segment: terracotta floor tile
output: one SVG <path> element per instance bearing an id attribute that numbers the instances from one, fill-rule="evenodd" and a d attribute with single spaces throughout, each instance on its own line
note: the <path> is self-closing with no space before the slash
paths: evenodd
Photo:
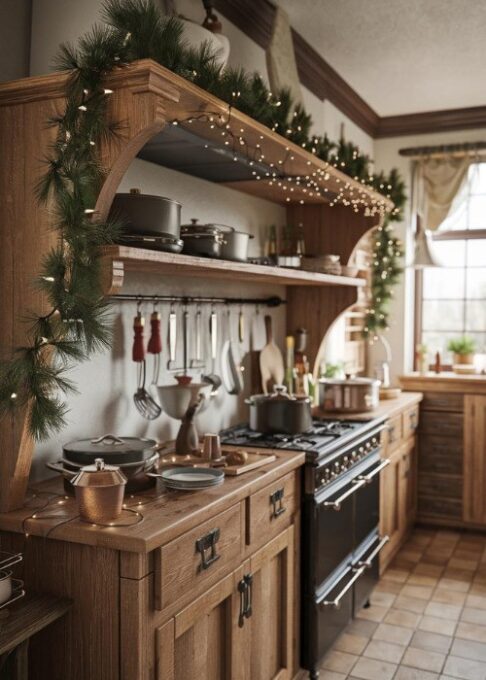
<path id="1" fill-rule="evenodd" d="M 469 594 L 466 599 L 466 606 L 469 607 L 486 610 L 486 596 L 471 594 Z"/>
<path id="2" fill-rule="evenodd" d="M 420 614 L 415 613 L 407 611 L 391 608 L 384 619 L 385 623 L 401 626 L 407 628 L 411 628 L 415 629 L 421 617 Z"/>
<path id="3" fill-rule="evenodd" d="M 392 568 L 388 568 L 383 575 L 383 579 L 400 583 L 405 583 L 409 575 L 408 570 L 401 570 Z"/>
<path id="4" fill-rule="evenodd" d="M 448 552 L 444 554 L 443 552 L 439 551 L 435 551 L 430 548 L 424 553 L 421 559 L 421 564 L 428 564 L 436 566 L 440 566 L 445 567 L 451 556 L 451 553 Z"/>
<path id="5" fill-rule="evenodd" d="M 486 597 L 486 579 L 483 583 L 483 579 L 479 580 L 475 577 L 471 585 L 469 592 L 469 594 L 481 595 Z"/>
<path id="6" fill-rule="evenodd" d="M 443 667 L 446 657 L 447 656 L 443 653 L 409 647 L 403 657 L 403 664 L 406 665 L 424 670 L 433 672 L 440 673 Z"/>
<path id="7" fill-rule="evenodd" d="M 349 674 L 359 657 L 355 655 L 339 651 L 332 649 L 325 657 L 321 665 L 324 669 L 341 673 Z"/>
<path id="8" fill-rule="evenodd" d="M 391 593 L 377 591 L 375 590 L 372 594 L 370 598 L 370 603 L 371 601 L 372 606 L 378 605 L 384 607 L 391 607 L 396 599 L 396 595 Z"/>
<path id="9" fill-rule="evenodd" d="M 347 626 L 346 632 L 353 635 L 365 637 L 369 639 L 373 636 L 378 626 L 378 624 L 374 622 L 359 619 L 355 619 Z"/>
<path id="10" fill-rule="evenodd" d="M 444 619 L 450 621 L 457 621 L 460 615 L 462 607 L 461 606 L 439 603 L 441 602 L 429 602 L 425 610 L 425 615 L 429 616 L 433 616 Z"/>
<path id="11" fill-rule="evenodd" d="M 379 583 L 375 588 L 374 592 L 384 592 L 394 594 L 398 594 L 401 590 L 403 586 L 403 583 L 384 579 L 381 579 Z"/>
<path id="12" fill-rule="evenodd" d="M 478 609 L 470 607 L 465 607 L 462 611 L 460 618 L 460 620 L 468 623 L 472 623 L 480 625 L 486 625 L 486 610 L 482 609 Z"/>
<path id="13" fill-rule="evenodd" d="M 461 537 L 461 532 L 449 529 L 438 529 L 436 536 L 436 541 L 441 541 L 451 543 L 457 543 Z"/>
<path id="14" fill-rule="evenodd" d="M 417 560 L 413 560 L 405 557 L 397 556 L 390 565 L 392 569 L 402 570 L 410 572 L 414 568 L 418 562 Z"/>
<path id="15" fill-rule="evenodd" d="M 353 669 L 353 677 L 359 678 L 365 680 L 375 680 L 378 678 L 381 680 L 391 680 L 396 670 L 397 665 L 392 663 L 361 657 L 358 661 Z"/>
<path id="16" fill-rule="evenodd" d="M 380 623 L 373 635 L 373 639 L 385 641 L 403 645 L 407 645 L 411 640 L 413 633 L 412 629 L 385 623 Z"/>
<path id="17" fill-rule="evenodd" d="M 371 607 L 361 609 L 356 616 L 356 618 L 361 619 L 377 622 L 381 622 L 389 611 L 387 607 L 376 605 L 369 606 Z"/>
<path id="18" fill-rule="evenodd" d="M 396 599 L 394 603 L 394 608 L 421 614 L 424 610 L 428 602 L 424 600 L 417 598 L 406 596 L 399 595 Z"/>
<path id="19" fill-rule="evenodd" d="M 401 589 L 400 595 L 412 597 L 425 600 L 430 600 L 433 593 L 433 587 L 429 586 L 408 585 L 408 583 Z"/>
<path id="20" fill-rule="evenodd" d="M 454 568 L 446 567 L 443 573 L 443 577 L 470 583 L 473 578 L 473 572 L 469 570 Z"/>
<path id="21" fill-rule="evenodd" d="M 436 564 L 429 564 L 422 562 L 417 565 L 413 571 L 413 574 L 417 574 L 428 576 L 435 578 L 440 578 L 442 575 L 444 570 L 444 566 Z"/>
<path id="22" fill-rule="evenodd" d="M 444 668 L 444 674 L 450 676 L 464 680 L 483 680 L 486 676 L 486 664 L 478 661 L 469 660 L 452 656 L 449 656 L 446 661 Z"/>
<path id="23" fill-rule="evenodd" d="M 414 571 L 409 577 L 405 585 L 411 585 L 428 586 L 433 587 L 437 586 L 438 578 L 433 576 L 416 573 Z"/>
<path id="24" fill-rule="evenodd" d="M 471 545 L 465 545 L 458 543 L 452 557 L 456 558 L 477 561 L 475 562 L 479 562 L 482 553 L 483 547 L 475 544 Z"/>
<path id="25" fill-rule="evenodd" d="M 419 630 L 420 631 L 415 632 L 410 643 L 410 647 L 439 652 L 447 654 L 450 648 L 453 639 L 452 637 Z"/>
<path id="26" fill-rule="evenodd" d="M 454 634 L 457 623 L 456 621 L 450 621 L 432 616 L 423 616 L 418 625 L 418 629 L 426 631 L 450 636 Z"/>
<path id="27" fill-rule="evenodd" d="M 467 593 L 471 587 L 470 583 L 462 581 L 458 581 L 454 579 L 446 578 L 441 578 L 438 583 L 438 587 L 442 589 L 446 589 L 458 592 Z"/>
<path id="28" fill-rule="evenodd" d="M 344 680 L 348 677 L 347 676 L 346 674 L 336 672 L 323 669 L 321 669 L 319 675 L 319 680 Z"/>
<path id="29" fill-rule="evenodd" d="M 460 621 L 456 629 L 455 633 L 455 637 L 479 642 L 486 643 L 486 626 L 478 625 L 473 623 L 469 623 Z"/>
<path id="30" fill-rule="evenodd" d="M 486 645 L 480 642 L 460 639 L 455 638 L 451 647 L 450 654 L 454 656 L 484 662 L 486 662 Z"/>
<path id="31" fill-rule="evenodd" d="M 361 654 L 369 642 L 369 638 L 363 636 L 355 635 L 345 632 L 338 639 L 333 645 L 333 649 L 339 651 L 357 655 Z"/>
<path id="32" fill-rule="evenodd" d="M 436 680 L 440 677 L 438 674 L 416 668 L 412 668 L 408 666 L 400 665 L 397 670 L 394 680 Z"/>
<path id="33" fill-rule="evenodd" d="M 478 560 L 472 559 L 474 560 L 466 559 L 461 559 L 454 556 L 449 560 L 447 569 L 451 569 L 449 568 L 471 571 L 476 571 L 478 564 Z"/>
<path id="34" fill-rule="evenodd" d="M 423 552 L 422 550 L 418 550 L 411 548 L 404 548 L 398 553 L 398 557 L 411 562 L 415 562 L 415 563 L 419 562 Z"/>
<path id="35" fill-rule="evenodd" d="M 451 590 L 444 588 L 437 588 L 434 592 L 431 598 L 432 601 L 447 604 L 457 605 L 462 606 L 466 599 L 466 593 L 462 593 Z"/>
<path id="36" fill-rule="evenodd" d="M 399 663 L 403 655 L 406 648 L 405 646 L 379 640 L 371 640 L 362 655 L 362 656 L 378 660 L 387 661 L 393 663 Z"/>

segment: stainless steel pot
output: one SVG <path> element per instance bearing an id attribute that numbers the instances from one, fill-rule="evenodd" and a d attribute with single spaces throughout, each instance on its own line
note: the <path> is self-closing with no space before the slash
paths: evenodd
<path id="1" fill-rule="evenodd" d="M 165 197 L 144 194 L 138 189 L 131 189 L 129 193 L 116 193 L 110 212 L 110 217 L 122 219 L 125 224 L 125 233 L 131 236 L 171 236 L 175 239 L 179 239 L 180 233 L 181 211 L 181 203 Z"/>
<path id="2" fill-rule="evenodd" d="M 127 492 L 131 493 L 141 491 L 153 485 L 154 481 L 145 474 L 153 470 L 160 456 L 155 449 L 158 443 L 154 440 L 135 437 L 126 437 L 122 438 L 109 434 L 99 438 L 78 440 L 64 445 L 63 450 L 63 458 L 56 463 L 47 463 L 47 467 L 63 474 L 64 478 L 64 487 L 67 493 L 72 493 L 71 480 L 83 466 L 93 464 L 97 458 L 103 458 L 108 465 L 117 465 L 127 478 Z"/>
<path id="3" fill-rule="evenodd" d="M 331 411 L 343 413 L 355 413 L 371 411 L 375 409 L 379 403 L 379 393 L 380 381 L 375 379 L 365 378 L 348 377 L 345 379 L 328 379 L 324 378 L 319 380 L 319 398 L 320 408 L 324 411 Z"/>
<path id="4" fill-rule="evenodd" d="M 247 262 L 248 256 L 249 240 L 254 238 L 253 235 L 244 232 L 238 231 L 232 227 L 223 225 L 213 225 L 218 227 L 224 232 L 224 242 L 221 248 L 221 258 L 236 261 Z"/>
<path id="5" fill-rule="evenodd" d="M 225 240 L 223 232 L 221 228 L 215 225 L 199 225 L 197 219 L 192 219 L 190 225 L 183 225 L 181 228 L 181 238 L 184 244 L 183 248 L 183 252 L 187 254 L 192 255 L 215 258 L 221 257 L 221 250 Z"/>
<path id="6" fill-rule="evenodd" d="M 297 434 L 304 433 L 312 427 L 312 421 L 310 399 L 306 397 L 298 397 L 290 396 L 284 386 L 275 386 L 273 394 L 267 395 L 263 394 L 251 396 L 246 402 L 249 406 L 250 415 L 249 422 L 250 429 L 265 434 Z"/>

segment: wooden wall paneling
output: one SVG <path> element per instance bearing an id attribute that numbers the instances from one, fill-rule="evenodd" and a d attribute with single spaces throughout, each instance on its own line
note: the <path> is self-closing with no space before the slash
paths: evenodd
<path id="1" fill-rule="evenodd" d="M 468 522 L 486 525 L 486 463 L 485 458 L 486 436 L 486 396 L 464 395 L 464 468 L 463 519 Z"/>
<path id="2" fill-rule="evenodd" d="M 25 580 L 26 592 L 39 592 L 68 598 L 73 601 L 73 606 L 66 616 L 35 636 L 30 643 L 30 680 L 86 680 L 89 670 L 89 680 L 119 680 L 119 568 L 118 553 L 109 549 L 87 546 L 31 536 L 1 533 L 1 550 L 23 551 L 25 560 L 15 567 L 15 573 Z"/>

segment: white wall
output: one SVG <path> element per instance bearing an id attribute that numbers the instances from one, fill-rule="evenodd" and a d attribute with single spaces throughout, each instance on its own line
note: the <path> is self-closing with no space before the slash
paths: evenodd
<path id="1" fill-rule="evenodd" d="M 31 20 L 31 0 L 1 0 L 0 5 L 0 82 L 21 78 L 29 75 L 29 63 Z"/>
<path id="2" fill-rule="evenodd" d="M 405 275 L 395 290 L 393 303 L 390 308 L 392 321 L 389 332 L 385 334 L 391 343 L 393 355 L 392 370 L 392 378 L 412 369 L 413 362 L 414 290 L 414 281 L 413 270 L 406 268 Z M 398 154 L 401 148 L 480 141 L 485 141 L 486 129 L 469 130 L 400 137 L 376 140 L 374 146 L 374 151 L 376 167 L 388 171 L 393 167 L 398 168 L 407 185 L 407 194 L 410 198 L 411 160 Z M 412 255 L 413 242 L 410 226 L 410 204 L 408 200 L 403 222 L 393 224 L 398 236 L 403 240 L 407 250 L 405 260 L 409 262 Z M 380 347 L 376 346 L 372 350 L 372 355 L 381 359 L 383 355 Z"/>

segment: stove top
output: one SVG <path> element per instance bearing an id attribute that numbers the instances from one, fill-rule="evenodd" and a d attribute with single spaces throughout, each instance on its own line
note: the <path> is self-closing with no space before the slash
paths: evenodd
<path id="1" fill-rule="evenodd" d="M 235 426 L 222 431 L 220 435 L 222 444 L 244 447 L 252 447 L 282 449 L 307 452 L 319 455 L 332 451 L 336 446 L 340 446 L 370 428 L 371 425 L 375 425 L 376 421 L 339 420 L 322 418 L 315 418 L 311 429 L 302 434 L 294 435 L 281 434 L 267 435 L 252 430 L 245 424 Z"/>

